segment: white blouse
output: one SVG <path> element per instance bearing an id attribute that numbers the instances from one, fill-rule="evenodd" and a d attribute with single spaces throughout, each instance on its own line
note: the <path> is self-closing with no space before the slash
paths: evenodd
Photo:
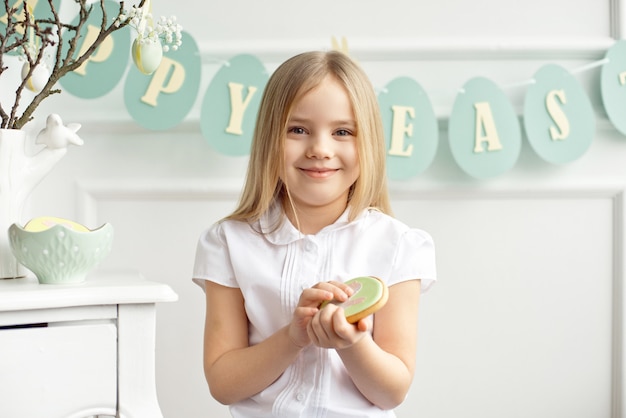
<path id="1" fill-rule="evenodd" d="M 349 223 L 347 211 L 335 222 L 313 235 L 303 235 L 283 216 L 278 205 L 274 205 L 270 211 L 255 224 L 233 221 L 226 221 L 215 224 L 201 234 L 198 244 L 192 280 L 204 288 L 204 279 L 224 286 L 240 288 L 245 300 L 245 308 L 249 321 L 249 342 L 251 346 L 262 341 L 289 323 L 302 291 L 322 281 L 343 281 L 360 276 L 377 276 L 390 286 L 408 280 L 421 279 L 422 292 L 426 291 L 436 279 L 434 244 L 430 235 L 422 230 L 411 228 L 397 220 L 376 210 L 366 210 Z M 394 417 L 393 411 L 383 411 L 364 398 L 352 382 L 335 350 L 310 346 L 302 350 L 295 362 L 271 385 L 251 398 L 231 405 L 232 417 L 325 417 L 329 418 L 352 417 Z"/>

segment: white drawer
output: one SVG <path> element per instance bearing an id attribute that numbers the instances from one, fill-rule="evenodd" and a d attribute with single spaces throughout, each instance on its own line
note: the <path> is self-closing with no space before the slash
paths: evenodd
<path id="1" fill-rule="evenodd" d="M 81 325 L 76 323 L 62 325 L 13 329 L 0 329 L 0 418 L 54 418 L 81 417 L 98 414 L 115 416 L 117 392 L 117 330 L 113 323 L 102 323 Z"/>

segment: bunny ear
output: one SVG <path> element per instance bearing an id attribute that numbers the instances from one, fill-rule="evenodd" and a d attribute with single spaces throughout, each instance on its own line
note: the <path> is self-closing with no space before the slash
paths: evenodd
<path id="1" fill-rule="evenodd" d="M 67 126 L 67 128 L 74 132 L 76 132 L 80 129 L 82 125 L 79 123 L 69 123 Z"/>

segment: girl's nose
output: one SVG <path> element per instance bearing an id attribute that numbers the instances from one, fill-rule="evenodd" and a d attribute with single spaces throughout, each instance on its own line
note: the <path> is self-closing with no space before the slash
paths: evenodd
<path id="1" fill-rule="evenodd" d="M 308 158 L 321 159 L 327 159 L 331 157 L 333 152 L 332 149 L 333 138 L 323 134 L 319 134 L 310 137 L 310 140 L 306 155 Z"/>

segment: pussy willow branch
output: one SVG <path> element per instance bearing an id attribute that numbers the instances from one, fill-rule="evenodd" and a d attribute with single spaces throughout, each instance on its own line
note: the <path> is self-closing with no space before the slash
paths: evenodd
<path id="1" fill-rule="evenodd" d="M 11 110 L 10 116 L 8 120 L 10 125 L 15 123 L 16 115 L 21 97 L 28 80 L 32 75 L 36 67 L 42 60 L 45 52 L 45 48 L 50 45 L 55 45 L 51 37 L 52 33 L 50 28 L 46 28 L 38 32 L 36 36 L 41 40 L 41 47 L 37 50 L 37 54 L 33 60 L 32 50 L 28 48 L 23 48 L 25 58 L 28 63 L 29 67 L 27 74 L 23 78 L 16 91 L 14 104 Z M 27 7 L 24 10 L 24 22 L 28 22 L 24 25 L 24 32 L 25 36 L 21 39 L 23 41 L 28 39 L 29 28 L 31 28 L 31 15 Z M 28 42 L 22 43 L 22 45 L 28 46 Z"/>
<path id="2" fill-rule="evenodd" d="M 4 64 L 4 52 L 8 53 L 21 47 L 25 42 L 26 38 L 22 37 L 13 42 L 9 43 L 10 40 L 16 39 L 15 37 L 18 32 L 17 29 L 18 24 L 8 17 L 7 22 L 6 30 L 4 34 L 0 33 L 0 77 L 7 68 Z M 8 0 L 3 0 L 7 13 L 7 17 L 13 16 L 17 12 L 16 8 L 9 7 Z M 3 122 L 2 126 L 4 126 L 4 121 L 9 119 L 9 117 L 0 105 L 0 116 Z"/>
<path id="3" fill-rule="evenodd" d="M 52 13 L 52 18 L 40 19 L 33 19 L 27 7 L 24 7 L 24 21 L 13 21 L 13 17 L 18 14 L 17 8 L 9 7 L 9 0 L 3 0 L 7 13 L 6 34 L 0 33 L 0 76 L 6 69 L 3 59 L 4 54 L 16 49 L 23 50 L 30 69 L 16 90 L 15 101 L 11 107 L 10 115 L 6 113 L 4 106 L 0 103 L 0 116 L 2 120 L 0 128 L 20 129 L 32 119 L 32 115 L 41 102 L 51 95 L 60 93 L 60 89 L 53 89 L 54 85 L 65 75 L 81 66 L 97 49 L 110 34 L 127 26 L 128 22 L 116 23 L 119 17 L 125 11 L 125 2 L 121 0 L 116 16 L 111 20 L 107 14 L 104 0 L 88 5 L 86 0 L 74 0 L 79 6 L 78 21 L 75 25 L 61 22 L 58 13 L 53 4 L 52 0 L 48 0 L 49 6 Z M 48 81 L 40 92 L 36 94 L 20 116 L 17 116 L 19 106 L 23 91 L 29 78 L 38 65 L 42 65 L 45 54 L 45 49 L 56 45 L 56 52 Z M 81 37 L 80 32 L 86 24 L 95 7 L 99 7 L 102 14 L 99 33 L 95 40 L 83 54 L 74 58 Z M 34 58 L 27 47 L 29 43 L 29 32 L 30 28 L 41 45 Z M 66 39 L 68 43 L 67 51 L 63 51 L 63 43 Z M 24 29 L 23 34 L 19 35 L 17 28 L 21 25 Z M 136 7 L 142 7 L 146 0 L 140 0 Z"/>

